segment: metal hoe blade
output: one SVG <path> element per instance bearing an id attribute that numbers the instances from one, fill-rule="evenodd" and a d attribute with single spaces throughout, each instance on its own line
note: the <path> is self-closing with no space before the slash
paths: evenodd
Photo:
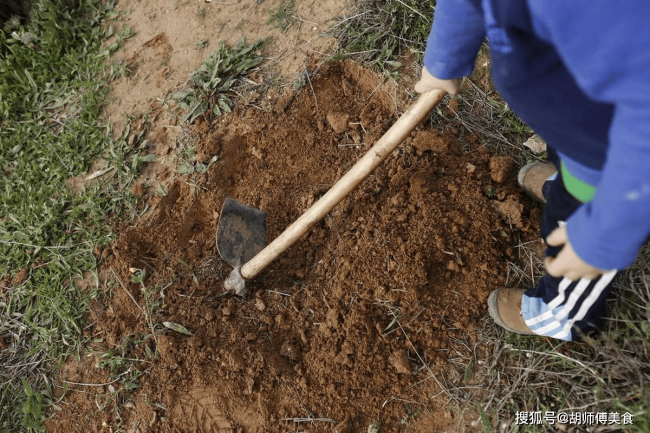
<path id="1" fill-rule="evenodd" d="M 239 269 L 261 251 L 265 246 L 266 229 L 265 225 L 266 215 L 264 211 L 245 205 L 231 198 L 227 198 L 223 204 L 218 224 L 216 240 L 217 249 L 221 257 L 234 268 L 225 284 L 226 289 L 234 291 L 239 295 L 245 294 L 244 280 L 241 276 Z"/>

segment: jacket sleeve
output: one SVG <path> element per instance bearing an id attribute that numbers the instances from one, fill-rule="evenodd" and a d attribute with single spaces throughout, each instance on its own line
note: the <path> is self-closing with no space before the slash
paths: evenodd
<path id="1" fill-rule="evenodd" d="M 625 2 L 594 2 L 590 0 L 528 0 L 536 32 L 555 46 L 579 86 L 594 100 L 612 103 L 615 107 L 609 134 L 609 147 L 601 178 L 592 201 L 580 207 L 567 221 L 568 238 L 580 258 L 599 269 L 621 269 L 631 264 L 650 234 L 650 50 L 650 31 L 646 20 L 650 13 L 650 3 L 645 0 L 629 0 Z"/>
<path id="2" fill-rule="evenodd" d="M 424 57 L 424 64 L 429 73 L 440 79 L 453 79 L 470 75 L 473 69 L 476 56 L 485 36 L 485 28 L 479 0 L 438 0 L 435 9 L 435 16 L 430 34 L 428 39 Z"/>

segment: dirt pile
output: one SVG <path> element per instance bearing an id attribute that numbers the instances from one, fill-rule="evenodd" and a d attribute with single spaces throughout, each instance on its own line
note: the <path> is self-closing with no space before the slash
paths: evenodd
<path id="1" fill-rule="evenodd" d="M 380 79 L 351 63 L 324 64 L 310 86 L 274 102 L 270 112 L 253 108 L 241 109 L 210 125 L 198 123 L 197 162 L 219 158 L 204 174 L 166 179 L 168 195 L 154 200 L 147 215 L 122 229 L 102 272 L 114 282 L 110 296 L 92 308 L 94 325 L 89 331 L 96 348 L 139 360 L 138 389 L 130 394 L 132 401 L 116 399 L 125 432 L 282 432 L 299 430 L 313 432 L 364 432 L 374 420 L 386 431 L 432 432 L 441 429 L 462 430 L 438 383 L 465 386 L 482 382 L 476 366 L 484 350 L 476 337 L 477 322 L 485 315 L 487 296 L 494 287 L 504 284 L 508 260 L 516 260 L 512 246 L 535 232 L 539 210 L 518 192 L 507 162 L 490 163 L 490 154 L 482 147 L 466 153 L 454 140 L 424 129 L 415 132 L 367 180 L 250 285 L 249 295 L 242 299 L 223 292 L 223 282 L 231 270 L 216 253 L 215 236 L 220 207 L 227 196 L 267 211 L 267 241 L 272 240 L 333 185 L 395 120 L 394 102 L 384 91 L 376 91 Z M 97 401 L 110 392 L 106 387 L 69 386 L 84 392 L 70 392 L 48 426 L 50 431 L 106 431 L 115 420 L 115 411 L 97 410 Z M 108 375 L 91 355 L 74 381 L 105 382 Z M 155 339 L 143 311 L 156 299 L 160 304 L 150 323 L 172 322 L 188 329 L 191 336 L 159 326 Z M 139 283 L 131 282 L 134 269 L 146 269 L 147 300 Z M 119 380 L 111 385 L 117 394 L 123 385 Z"/>

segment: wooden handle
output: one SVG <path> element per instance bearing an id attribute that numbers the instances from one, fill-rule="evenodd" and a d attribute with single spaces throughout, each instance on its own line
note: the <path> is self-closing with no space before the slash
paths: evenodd
<path id="1" fill-rule="evenodd" d="M 399 146 L 408 135 L 447 93 L 442 90 L 433 90 L 419 96 L 415 102 L 356 164 L 323 196 L 310 208 L 270 244 L 261 251 L 241 268 L 241 276 L 246 279 L 252 279 L 288 248 L 292 245 L 309 229 L 329 212 L 358 185 Z"/>

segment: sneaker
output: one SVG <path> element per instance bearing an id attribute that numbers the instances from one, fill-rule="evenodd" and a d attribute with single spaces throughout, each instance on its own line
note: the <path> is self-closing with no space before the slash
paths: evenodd
<path id="1" fill-rule="evenodd" d="M 498 288 L 489 295 L 488 302 L 488 310 L 490 315 L 498 325 L 511 332 L 527 335 L 537 335 L 529 329 L 524 320 L 521 314 L 521 304 L 522 296 L 525 290 L 521 289 Z"/>
<path id="2" fill-rule="evenodd" d="M 546 203 L 542 190 L 544 184 L 551 176 L 557 172 L 556 168 L 553 164 L 536 161 L 525 166 L 519 171 L 518 178 L 518 183 L 526 193 L 539 202 Z"/>

